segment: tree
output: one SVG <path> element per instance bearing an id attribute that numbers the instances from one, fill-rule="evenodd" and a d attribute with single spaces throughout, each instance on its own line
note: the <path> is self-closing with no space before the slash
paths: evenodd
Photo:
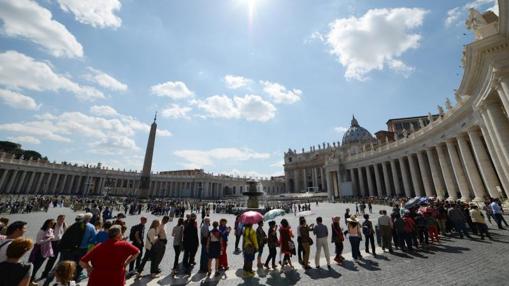
<path id="1" fill-rule="evenodd" d="M 33 150 L 24 150 L 23 152 L 23 156 L 25 160 L 29 160 L 31 158 L 33 160 L 35 160 L 42 159 L 42 155 L 38 152 Z"/>
<path id="2" fill-rule="evenodd" d="M 15 154 L 16 152 L 16 150 L 20 150 L 21 149 L 21 145 L 8 141 L 0 141 L 0 151 L 2 151 L 8 153 Z"/>

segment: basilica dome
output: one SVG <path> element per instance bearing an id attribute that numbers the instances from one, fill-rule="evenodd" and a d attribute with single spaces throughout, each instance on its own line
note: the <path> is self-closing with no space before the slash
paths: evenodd
<path id="1" fill-rule="evenodd" d="M 352 118 L 352 119 L 350 128 L 344 133 L 342 140 L 342 145 L 348 144 L 359 143 L 368 143 L 373 142 L 374 138 L 373 137 L 368 130 L 367 130 L 359 125 L 355 117 Z"/>

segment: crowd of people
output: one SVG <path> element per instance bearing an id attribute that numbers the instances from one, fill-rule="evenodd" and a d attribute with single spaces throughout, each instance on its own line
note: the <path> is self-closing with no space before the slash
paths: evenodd
<path id="1" fill-rule="evenodd" d="M 169 208 L 161 211 L 161 201 L 143 205 L 132 201 L 113 218 L 112 213 L 116 206 L 106 206 L 95 201 L 84 203 L 86 212 L 77 215 L 72 223 L 63 215 L 47 219 L 40 228 L 34 241 L 25 237 L 28 223 L 21 221 L 10 222 L 7 218 L 0 218 L 0 285 L 52 285 L 72 285 L 88 277 L 88 285 L 124 285 L 127 277 L 141 278 L 146 270 L 153 279 L 159 277 L 162 272 L 161 262 L 166 252 L 167 244 L 171 242 L 174 250 L 174 256 L 170 275 L 190 275 L 196 265 L 205 276 L 220 275 L 230 268 L 228 253 L 242 254 L 244 276 L 249 277 L 255 276 L 254 261 L 258 269 L 286 271 L 294 268 L 294 255 L 304 269 L 327 267 L 331 269 L 330 244 L 334 249 L 333 261 L 341 266 L 344 262 L 343 251 L 345 240 L 349 241 L 354 261 L 363 259 L 360 241 L 364 240 L 365 252 L 377 256 L 375 242 L 385 251 L 413 251 L 417 248 L 426 248 L 430 244 L 439 243 L 442 237 L 454 234 L 460 238 L 478 236 L 482 239 L 492 239 L 485 220 L 493 220 L 501 230 L 506 225 L 500 200 L 491 200 L 482 206 L 472 203 L 426 200 L 410 206 L 403 202 L 393 202 L 391 211 L 381 210 L 377 221 L 371 221 L 372 205 L 370 201 L 355 202 L 355 211 L 346 210 L 343 217 L 333 216 L 328 224 L 321 215 L 308 224 L 306 216 L 299 216 L 297 226 L 291 226 L 286 218 L 268 221 L 266 228 L 264 220 L 254 224 L 243 222 L 241 214 L 232 223 L 223 218 L 216 221 L 211 221 L 210 212 L 216 210 L 212 204 L 168 204 Z M 163 217 L 151 221 L 147 230 L 148 218 L 141 216 L 138 224 L 128 227 L 125 221 L 125 214 L 140 214 L 143 210 Z M 289 212 L 311 210 L 311 203 L 287 205 Z M 311 245 L 315 245 L 314 266 L 310 262 Z M 233 247 L 228 244 L 232 232 L 235 239 Z M 29 254 L 28 263 L 23 262 L 21 258 Z M 170 231 L 168 226 L 173 220 L 177 221 Z M 56 206 L 65 202 L 51 201 Z M 321 265 L 323 256 L 327 265 Z M 45 262 L 45 268 L 37 276 Z M 149 269 L 145 269 L 147 263 L 151 263 Z M 269 253 L 264 256 L 265 248 Z"/>

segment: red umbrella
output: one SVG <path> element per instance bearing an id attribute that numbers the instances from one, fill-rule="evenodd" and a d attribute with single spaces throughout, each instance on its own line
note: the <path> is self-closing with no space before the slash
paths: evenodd
<path id="1" fill-rule="evenodd" d="M 263 216 L 261 213 L 254 211 L 247 211 L 240 216 L 240 219 L 243 224 L 256 224 L 261 221 L 263 220 Z"/>

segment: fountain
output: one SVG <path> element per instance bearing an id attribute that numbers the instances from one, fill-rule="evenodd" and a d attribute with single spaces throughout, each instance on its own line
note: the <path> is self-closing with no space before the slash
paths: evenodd
<path id="1" fill-rule="evenodd" d="M 243 194 L 243 195 L 248 197 L 247 204 L 247 209 L 245 210 L 250 210 L 261 211 L 259 204 L 259 196 L 263 195 L 263 192 L 259 191 L 257 187 L 258 186 L 258 182 L 256 180 L 252 179 L 247 181 L 247 185 L 248 185 L 247 189 Z"/>

